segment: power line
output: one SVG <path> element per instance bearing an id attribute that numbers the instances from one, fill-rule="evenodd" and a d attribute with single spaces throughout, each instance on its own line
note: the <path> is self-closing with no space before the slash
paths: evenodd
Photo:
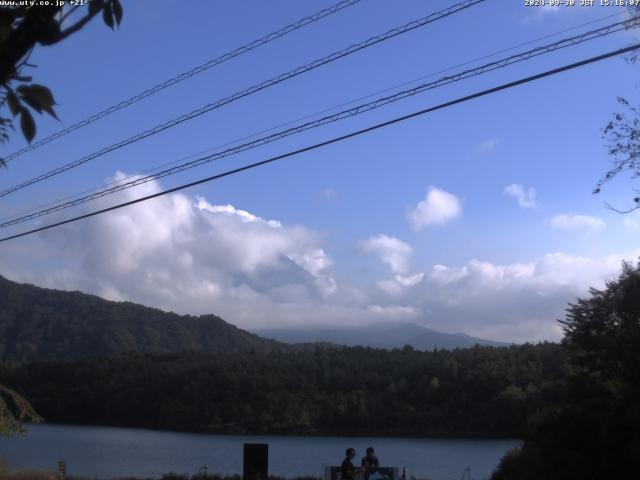
<path id="1" fill-rule="evenodd" d="M 239 99 L 247 96 L 334 61 L 366 48 L 439 20 L 486 1 L 487 0 L 466 0 L 440 11 L 390 30 L 380 35 L 375 36 L 300 67 L 224 98 L 140 133 L 129 138 L 38 176 L 0 192 L 0 198 L 31 185 L 42 181 L 88 162 L 105 154 L 121 148 L 140 140 L 158 133 Z"/>
<path id="2" fill-rule="evenodd" d="M 297 21 L 289 25 L 242 46 L 228 52 L 154 86 L 117 104 L 107 108 L 24 148 L 15 152 L 4 159 L 7 163 L 20 155 L 34 150 L 111 114 L 132 105 L 145 98 L 234 58 L 267 44 L 290 33 L 360 2 L 362 0 L 343 0 L 336 4 Z"/>
<path id="3" fill-rule="evenodd" d="M 64 202 L 113 185 L 121 184 L 129 180 L 160 169 L 215 150 L 221 148 L 288 126 L 300 121 L 306 120 L 343 107 L 410 84 L 475 63 L 516 49 L 525 46 L 597 23 L 610 18 L 625 15 L 625 12 L 617 12 L 549 34 L 473 59 L 411 80 L 364 95 L 342 103 L 277 125 L 215 146 L 159 165 L 127 176 L 121 179 L 109 182 L 103 185 L 91 188 L 78 193 L 61 198 L 0 218 L 0 223 L 29 214 L 53 205 L 60 204 Z"/>
<path id="4" fill-rule="evenodd" d="M 138 203 L 208 182 L 262 166 L 290 157 L 314 150 L 361 135 L 435 111 L 439 110 L 481 97 L 560 73 L 639 49 L 640 42 L 631 46 L 612 51 L 577 62 L 560 67 L 504 84 L 453 100 L 384 122 L 312 145 L 227 171 L 153 194 L 65 220 L 6 237 L 0 239 L 0 243 L 91 217 Z"/>
<path id="5" fill-rule="evenodd" d="M 367 112 L 423 92 L 479 75 L 564 48 L 605 36 L 627 28 L 629 21 L 622 21 L 549 44 L 542 46 L 471 69 L 402 91 L 328 116 L 283 130 L 264 137 L 169 168 L 148 176 L 136 178 L 76 199 L 15 218 L 0 223 L 0 228 L 4 228 L 80 205 L 99 198 L 131 188 L 193 168 L 201 165 L 246 151 L 281 139 L 291 135 L 332 123 Z M 633 23 L 640 17 L 632 19 Z"/>

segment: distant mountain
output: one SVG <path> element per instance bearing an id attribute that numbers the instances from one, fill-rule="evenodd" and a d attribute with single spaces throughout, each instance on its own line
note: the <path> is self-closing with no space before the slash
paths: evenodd
<path id="1" fill-rule="evenodd" d="M 472 347 L 477 344 L 491 346 L 505 346 L 509 344 L 474 337 L 461 333 L 452 334 L 439 332 L 420 325 L 411 323 L 401 324 L 393 324 L 385 323 L 358 327 L 323 329 L 288 328 L 284 329 L 268 329 L 255 331 L 260 336 L 277 340 L 281 342 L 293 343 L 327 342 L 340 345 L 353 346 L 364 346 L 389 349 L 398 348 L 409 345 L 418 350 L 448 349 Z"/>
<path id="2" fill-rule="evenodd" d="M 115 302 L 79 292 L 61 291 L 12 282 L 0 276 L 0 360 L 8 361 L 58 360 L 126 352 L 167 353 L 183 351 L 226 352 L 264 352 L 279 349 L 287 349 L 287 345 L 265 339 L 231 325 L 215 315 L 183 316 L 128 302 Z"/>

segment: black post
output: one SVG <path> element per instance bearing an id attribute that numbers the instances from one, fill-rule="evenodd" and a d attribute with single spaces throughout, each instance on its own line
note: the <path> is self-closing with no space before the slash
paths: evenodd
<path id="1" fill-rule="evenodd" d="M 268 444 L 244 444 L 243 476 L 244 480 L 268 480 Z"/>

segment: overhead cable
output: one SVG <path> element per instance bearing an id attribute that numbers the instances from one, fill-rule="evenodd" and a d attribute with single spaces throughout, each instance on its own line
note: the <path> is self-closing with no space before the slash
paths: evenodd
<path id="1" fill-rule="evenodd" d="M 448 76 L 442 77 L 438 80 L 398 92 L 348 109 L 265 136 L 249 142 L 189 161 L 147 176 L 135 178 L 72 200 L 46 208 L 15 218 L 0 223 L 0 228 L 5 228 L 86 203 L 93 200 L 131 188 L 227 157 L 276 141 L 289 136 L 364 113 L 398 101 L 414 95 L 492 71 L 567 47 L 579 44 L 617 32 L 625 28 L 629 25 L 628 21 L 623 21 L 539 47 Z M 638 21 L 640 17 L 636 17 L 633 21 Z"/>
<path id="2" fill-rule="evenodd" d="M 70 195 L 11 214 L 0 218 L 0 223 L 39 210 L 74 199 L 110 186 L 124 183 L 129 180 L 161 169 L 184 161 L 245 140 L 303 121 L 373 97 L 380 94 L 392 91 L 397 89 L 437 75 L 449 72 L 461 67 L 467 66 L 492 57 L 550 38 L 617 16 L 626 15 L 626 12 L 622 11 L 604 16 L 549 34 L 488 54 L 464 62 L 444 69 L 421 76 L 412 80 L 403 82 L 347 101 L 337 105 L 291 120 L 285 122 L 206 149 L 141 171 L 129 174 L 122 178 Z"/>
<path id="3" fill-rule="evenodd" d="M 290 157 L 314 150 L 358 136 L 432 112 L 446 108 L 498 92 L 554 75 L 639 49 L 640 42 L 630 46 L 612 51 L 580 61 L 504 84 L 418 111 L 359 130 L 312 145 L 227 171 L 159 192 L 106 208 L 9 236 L 0 238 L 0 242 L 11 240 L 112 211 L 195 186 L 259 167 Z"/>
<path id="4" fill-rule="evenodd" d="M 8 162 L 23 154 L 34 150 L 122 109 L 130 106 L 145 98 L 232 59 L 273 41 L 301 28 L 331 15 L 358 3 L 363 0 L 343 0 L 336 4 L 297 21 L 281 29 L 268 34 L 243 46 L 237 48 L 207 62 L 166 80 L 146 90 L 101 111 L 25 147 L 7 156 L 4 160 Z"/>
<path id="5" fill-rule="evenodd" d="M 230 103 L 234 101 L 265 89 L 324 65 L 347 56 L 364 49 L 426 25 L 454 14 L 488 0 L 467 0 L 442 10 L 388 31 L 316 60 L 310 63 L 221 99 L 147 130 L 100 150 L 14 186 L 0 192 L 0 198 L 29 186 L 84 164 L 94 159 L 175 126 Z"/>

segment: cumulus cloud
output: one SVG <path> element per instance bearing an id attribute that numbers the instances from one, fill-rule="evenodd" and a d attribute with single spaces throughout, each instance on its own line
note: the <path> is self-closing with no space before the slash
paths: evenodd
<path id="1" fill-rule="evenodd" d="M 555 228 L 567 230 L 577 230 L 581 229 L 598 230 L 604 229 L 606 225 L 600 218 L 585 215 L 571 214 L 555 214 L 551 220 L 551 225 Z"/>
<path id="2" fill-rule="evenodd" d="M 462 214 L 462 208 L 460 199 L 453 194 L 441 189 L 434 187 L 430 187 L 427 192 L 425 199 L 421 201 L 407 213 L 407 218 L 415 230 L 419 230 L 430 225 L 440 225 L 458 217 Z"/>
<path id="3" fill-rule="evenodd" d="M 423 280 L 424 273 L 406 274 L 409 270 L 409 259 L 413 252 L 413 248 L 408 244 L 396 238 L 381 234 L 361 242 L 360 247 L 363 252 L 377 257 L 389 266 L 391 272 L 395 274 L 392 278 L 379 281 L 377 285 L 380 289 L 390 295 L 399 295 L 406 289 L 414 286 L 418 284 Z"/>
<path id="4" fill-rule="evenodd" d="M 536 192 L 535 188 L 531 187 L 527 190 L 520 184 L 512 184 L 507 186 L 504 190 L 504 194 L 512 197 L 516 199 L 520 207 L 525 208 L 533 208 L 537 206 L 536 197 Z"/>
<path id="5" fill-rule="evenodd" d="M 420 272 L 409 276 L 396 275 L 390 279 L 382 280 L 376 283 L 378 287 L 389 295 L 400 295 L 408 288 L 413 287 L 421 283 L 424 277 L 424 273 Z"/>
<path id="6" fill-rule="evenodd" d="M 273 318 L 279 312 L 284 317 L 292 317 L 315 303 L 322 303 L 325 297 L 336 294 L 337 284 L 333 276 L 333 261 L 322 247 L 322 235 L 303 226 L 285 225 L 279 221 L 264 218 L 229 204 L 215 205 L 201 197 L 193 199 L 181 194 L 172 194 L 41 234 L 20 245 L 24 251 L 2 254 L 3 271 L 13 279 L 31 281 L 40 285 L 66 289 L 78 289 L 116 300 L 130 300 L 170 310 L 192 314 L 215 313 L 246 327 Z M 121 192 L 119 202 L 161 191 L 158 183 L 150 182 L 134 193 L 130 191 Z M 36 266 L 35 251 L 53 268 L 45 269 Z M 117 173 L 116 180 L 123 178 L 125 174 Z"/>
<path id="7" fill-rule="evenodd" d="M 635 211 L 625 215 L 623 222 L 624 226 L 628 229 L 634 231 L 640 231 L 640 211 Z"/>
<path id="8" fill-rule="evenodd" d="M 563 317 L 567 302 L 588 294 L 588 287 L 603 287 L 605 279 L 617 276 L 622 259 L 636 260 L 640 251 L 593 258 L 557 253 L 500 265 L 487 259 L 473 259 L 458 265 L 437 264 L 422 273 L 411 269 L 412 246 L 389 235 L 378 235 L 363 241 L 360 248 L 388 266 L 389 272 L 363 286 L 336 280 L 338 266 L 325 247 L 323 234 L 301 225 L 292 225 L 229 204 L 215 205 L 203 198 L 172 194 L 5 244 L 0 251 L 1 273 L 15 281 L 25 281 L 48 287 L 92 293 L 116 300 L 127 300 L 181 313 L 199 314 L 213 313 L 242 328 L 254 329 L 275 326 L 361 325 L 378 321 L 415 321 L 445 332 L 462 332 L 486 338 L 509 341 L 530 341 L 561 338 L 556 319 Z M 159 191 L 161 186 L 152 181 L 137 192 L 122 192 L 119 202 Z"/>
<path id="9" fill-rule="evenodd" d="M 393 273 L 402 274 L 408 272 L 408 264 L 409 258 L 413 251 L 412 247 L 408 244 L 394 237 L 381 234 L 370 238 L 360 243 L 361 250 L 365 253 L 377 256 L 380 260 L 388 265 Z"/>
<path id="10" fill-rule="evenodd" d="M 420 312 L 414 307 L 403 305 L 389 305 L 385 306 L 377 305 L 372 305 L 368 307 L 368 311 L 378 316 L 396 320 L 399 319 L 410 319 L 418 316 Z"/>
<path id="11" fill-rule="evenodd" d="M 636 259 L 640 252 L 636 251 L 595 258 L 577 256 L 561 252 L 549 254 L 527 262 L 500 264 L 474 259 L 458 266 L 434 265 L 419 287 L 410 291 L 395 300 L 419 308 L 433 319 L 432 328 L 448 331 L 462 331 L 476 336 L 511 341 L 536 341 L 546 339 L 559 339 L 562 334 L 556 319 L 563 318 L 567 304 L 587 295 L 590 287 L 602 288 L 606 280 L 617 277 L 623 260 Z"/>

